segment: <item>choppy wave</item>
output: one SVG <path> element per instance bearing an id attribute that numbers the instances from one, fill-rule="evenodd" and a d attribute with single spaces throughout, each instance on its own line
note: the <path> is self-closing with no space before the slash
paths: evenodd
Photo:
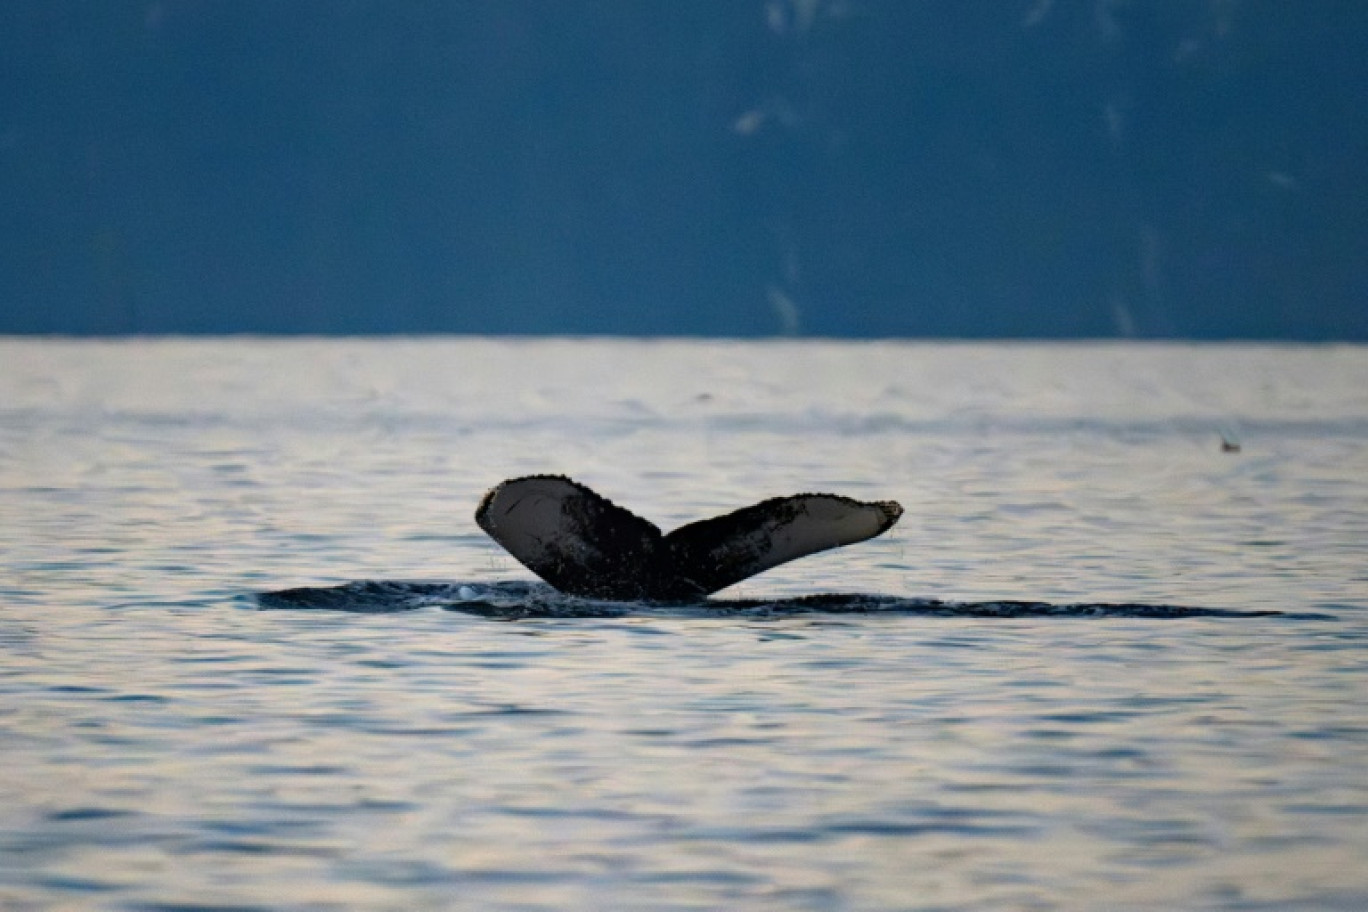
<path id="1" fill-rule="evenodd" d="M 389 613 L 435 608 L 502 620 L 533 618 L 605 618 L 635 616 L 717 617 L 721 616 L 774 617 L 820 614 L 1022 618 L 1041 617 L 1097 617 L 1158 619 L 1284 617 L 1329 619 L 1325 615 L 1295 614 L 1273 610 L 1239 610 L 1136 603 L 1056 603 L 1014 600 L 963 602 L 881 595 L 831 593 L 779 599 L 714 599 L 688 604 L 604 601 L 566 595 L 543 583 L 512 581 L 489 583 L 429 583 L 372 581 L 356 581 L 332 587 L 306 587 L 256 594 L 260 608 L 322 610 L 362 613 Z"/>

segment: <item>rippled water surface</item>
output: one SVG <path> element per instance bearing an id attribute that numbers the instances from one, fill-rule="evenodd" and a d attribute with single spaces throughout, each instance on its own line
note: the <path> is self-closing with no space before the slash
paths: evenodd
<path id="1" fill-rule="evenodd" d="M 1190 909 L 1368 909 L 1368 351 L 1358 348 L 432 340 L 236 341 L 0 342 L 0 909 L 32 909 Z M 953 603 L 1123 604 L 1218 609 L 1216 616 L 884 611 L 670 610 L 473 612 L 453 604 L 476 592 L 547 594 L 477 529 L 471 515 L 482 492 L 505 476 L 563 471 L 666 528 L 779 494 L 811 489 L 902 502 L 907 514 L 886 537 L 772 570 L 720 595 L 741 605 L 772 605 L 816 593 L 851 593 Z M 259 592 L 360 582 L 457 595 L 378 612 L 326 605 L 264 608 Z"/>

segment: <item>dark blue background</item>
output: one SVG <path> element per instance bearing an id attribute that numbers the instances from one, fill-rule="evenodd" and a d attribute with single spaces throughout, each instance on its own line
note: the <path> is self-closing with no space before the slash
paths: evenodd
<path id="1" fill-rule="evenodd" d="M 885 336 L 1368 339 L 1368 3 L 1271 0 L 581 0 L 295 0 L 6 0 L 0 17 L 0 332 L 569 333 Z"/>

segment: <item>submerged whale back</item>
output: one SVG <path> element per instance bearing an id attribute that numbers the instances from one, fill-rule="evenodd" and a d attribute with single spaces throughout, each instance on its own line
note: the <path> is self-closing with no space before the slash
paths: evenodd
<path id="1" fill-rule="evenodd" d="M 784 563 L 817 552 L 873 538 L 894 526 L 903 510 L 895 501 L 868 503 L 830 494 L 803 494 L 771 499 L 723 516 L 692 523 L 664 536 L 656 526 L 567 477 L 541 475 L 508 480 L 487 492 L 476 512 L 476 524 L 530 570 L 562 592 L 596 598 L 667 601 L 699 598 Z"/>

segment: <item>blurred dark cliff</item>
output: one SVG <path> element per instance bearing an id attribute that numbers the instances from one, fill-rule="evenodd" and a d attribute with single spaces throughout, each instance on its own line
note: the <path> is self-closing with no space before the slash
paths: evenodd
<path id="1" fill-rule="evenodd" d="M 0 7 L 0 333 L 582 333 L 714 335 L 1368 339 L 1368 3 L 1266 0 L 563 0 L 297 0 L 9 0 Z"/>

